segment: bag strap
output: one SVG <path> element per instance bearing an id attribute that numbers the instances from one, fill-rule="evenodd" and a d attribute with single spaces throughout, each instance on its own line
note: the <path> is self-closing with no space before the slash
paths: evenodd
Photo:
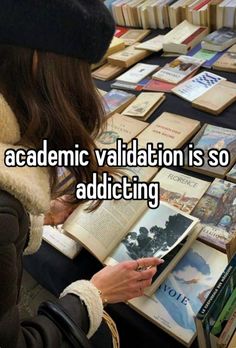
<path id="1" fill-rule="evenodd" d="M 75 323 L 68 315 L 64 310 L 63 307 L 58 304 L 53 303 L 49 301 L 42 303 L 39 308 L 38 313 L 39 315 L 43 315 L 49 318 L 59 329 L 65 338 L 66 338 L 73 348 L 92 348 L 92 346 L 86 335 L 80 327 L 75 324 Z"/>

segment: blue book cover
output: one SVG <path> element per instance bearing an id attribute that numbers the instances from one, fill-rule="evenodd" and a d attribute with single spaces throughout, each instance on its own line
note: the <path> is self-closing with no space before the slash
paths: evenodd
<path id="1" fill-rule="evenodd" d="M 227 263 L 227 258 L 225 254 L 198 241 L 196 241 L 164 282 L 154 294 L 150 297 L 144 296 L 130 301 L 132 306 L 153 322 L 185 345 L 190 346 L 196 335 L 196 330 L 194 318 L 208 296 L 218 279 L 219 275 L 224 269 Z"/>
<path id="2" fill-rule="evenodd" d="M 201 44 L 200 42 L 199 44 L 190 50 L 187 55 L 195 58 L 204 59 L 205 61 L 205 63 L 201 66 L 208 69 L 210 69 L 215 62 L 225 53 L 225 51 L 219 52 L 212 51 L 204 49 L 202 49 Z"/>

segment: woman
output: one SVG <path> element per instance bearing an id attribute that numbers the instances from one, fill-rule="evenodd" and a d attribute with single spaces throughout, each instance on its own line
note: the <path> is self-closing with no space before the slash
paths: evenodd
<path id="1" fill-rule="evenodd" d="M 1 0 L 0 29 L 0 211 L 0 348 L 46 347 L 60 347 L 64 341 L 76 346 L 82 341 L 86 344 L 85 335 L 92 337 L 101 323 L 104 302 L 114 303 L 142 295 L 145 287 L 149 285 L 160 260 L 153 258 L 123 263 L 114 267 L 107 267 L 92 277 L 91 281 L 78 281 L 66 288 L 56 304 L 46 303 L 41 305 L 38 316 L 33 319 L 20 323 L 17 305 L 22 273 L 22 254 L 35 252 L 40 246 L 43 220 L 50 221 L 51 212 L 47 213 L 51 198 L 58 198 L 55 191 L 56 177 L 56 168 L 26 167 L 6 167 L 4 160 L 6 149 L 32 148 L 40 150 L 43 139 L 48 139 L 48 149 L 71 149 L 75 143 L 80 143 L 80 148 L 88 150 L 92 154 L 95 139 L 103 123 L 103 109 L 91 78 L 90 64 L 100 60 L 108 47 L 114 32 L 114 24 L 108 12 L 99 0 L 39 0 L 35 1 L 23 0 Z M 94 158 L 90 155 L 90 164 L 86 167 L 68 167 L 76 181 L 89 181 L 93 171 L 103 172 L 101 168 L 97 168 Z M 69 194 L 69 205 L 78 204 L 70 195 L 72 187 L 62 193 Z M 95 203 L 90 209 L 97 208 Z"/>

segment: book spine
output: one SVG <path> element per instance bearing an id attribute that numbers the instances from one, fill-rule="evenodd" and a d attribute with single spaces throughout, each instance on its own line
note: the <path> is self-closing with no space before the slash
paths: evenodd
<path id="1" fill-rule="evenodd" d="M 191 35 L 180 44 L 188 45 L 190 43 L 204 31 L 207 29 L 204 27 L 202 27 L 198 29 Z"/>

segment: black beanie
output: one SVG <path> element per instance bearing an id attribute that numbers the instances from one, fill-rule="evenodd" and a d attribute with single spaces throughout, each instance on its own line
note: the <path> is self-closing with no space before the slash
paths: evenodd
<path id="1" fill-rule="evenodd" d="M 111 41 L 115 27 L 114 22 L 108 10 L 101 0 L 0 0 L 0 44 L 14 45 L 18 46 L 31 48 L 83 59 L 91 63 L 96 63 L 103 57 Z"/>

